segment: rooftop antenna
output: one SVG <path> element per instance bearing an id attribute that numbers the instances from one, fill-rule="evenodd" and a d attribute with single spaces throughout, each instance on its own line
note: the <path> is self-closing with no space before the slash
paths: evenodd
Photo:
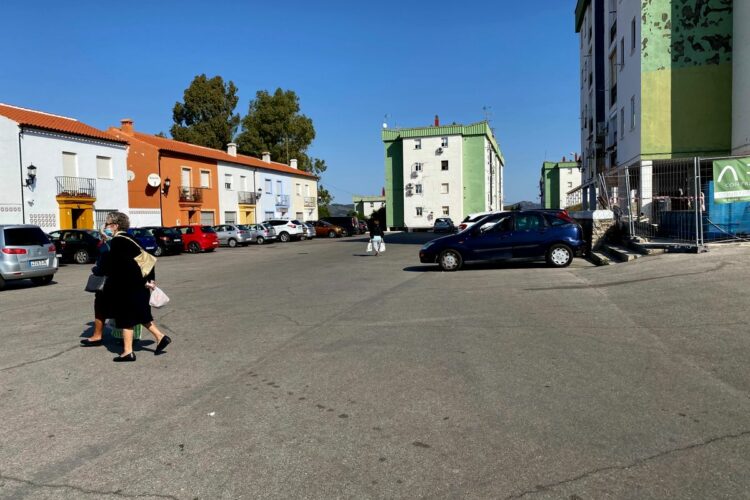
<path id="1" fill-rule="evenodd" d="M 483 106 L 482 108 L 484 115 L 484 121 L 488 123 L 489 123 L 491 114 L 491 106 Z"/>
<path id="2" fill-rule="evenodd" d="M 385 129 L 389 128 L 388 127 L 388 120 L 389 114 L 385 114 L 384 116 L 384 120 L 382 124 L 382 128 Z"/>

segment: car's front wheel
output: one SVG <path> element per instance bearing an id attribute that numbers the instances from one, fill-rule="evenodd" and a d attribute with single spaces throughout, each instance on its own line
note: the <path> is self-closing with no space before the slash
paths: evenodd
<path id="1" fill-rule="evenodd" d="M 289 233 L 285 232 L 281 232 L 279 235 L 279 241 L 285 243 L 290 241 L 290 237 Z"/>
<path id="2" fill-rule="evenodd" d="M 234 248 L 237 246 L 237 242 L 234 238 L 230 238 L 228 241 L 228 245 L 230 248 Z"/>
<path id="3" fill-rule="evenodd" d="M 76 251 L 73 257 L 74 261 L 78 264 L 85 264 L 89 262 L 90 260 L 90 256 L 88 251 L 84 249 L 79 249 L 81 250 Z"/>
<path id="4" fill-rule="evenodd" d="M 195 254 L 200 253 L 201 249 L 200 245 L 196 242 L 190 242 L 188 245 L 188 252 L 191 253 Z"/>
<path id="5" fill-rule="evenodd" d="M 158 245 L 157 246 L 154 252 L 154 256 L 159 257 L 163 255 L 164 251 L 162 247 Z"/>
<path id="6" fill-rule="evenodd" d="M 335 238 L 336 236 L 336 235 L 335 231 L 329 231 L 327 236 L 330 238 Z"/>
<path id="7" fill-rule="evenodd" d="M 571 248 L 564 244 L 556 244 L 551 246 L 547 253 L 546 259 L 548 264 L 553 267 L 567 267 L 572 262 L 573 254 Z"/>
<path id="8" fill-rule="evenodd" d="M 47 276 L 37 277 L 31 279 L 32 283 L 39 286 L 48 285 L 46 284 L 52 283 L 51 282 L 53 278 L 52 274 Z"/>
<path id="9" fill-rule="evenodd" d="M 461 268 L 463 262 L 461 256 L 459 252 L 455 250 L 445 250 L 440 254 L 439 259 L 439 264 L 442 270 L 449 272 L 455 271 Z"/>

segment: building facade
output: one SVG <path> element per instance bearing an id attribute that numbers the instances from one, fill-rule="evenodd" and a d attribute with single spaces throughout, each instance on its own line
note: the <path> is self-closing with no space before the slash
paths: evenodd
<path id="1" fill-rule="evenodd" d="M 750 32 L 746 29 L 750 22 L 750 2 L 744 1 L 734 1 L 733 20 L 734 31 L 733 40 L 733 66 L 732 123 L 732 155 L 750 155 L 750 92 L 747 91 L 750 87 Z"/>
<path id="2" fill-rule="evenodd" d="M 370 218 L 372 214 L 386 205 L 386 196 L 368 196 L 354 195 L 352 198 L 355 211 L 360 214 L 365 218 Z"/>
<path id="3" fill-rule="evenodd" d="M 436 217 L 450 217 L 455 220 L 460 220 L 470 213 L 500 209 L 503 205 L 503 176 L 504 160 L 488 122 L 481 122 L 465 126 L 461 125 L 440 126 L 436 116 L 435 126 L 418 128 L 384 129 L 381 134 L 385 149 L 385 163 L 387 218 L 387 226 L 391 228 L 424 229 L 432 226 Z"/>
<path id="4" fill-rule="evenodd" d="M 613 0 L 578 0 L 575 12 L 575 28 L 580 38 L 582 190 L 584 208 L 595 209 L 597 204 L 597 190 L 603 184 L 600 175 L 628 167 L 652 168 L 655 161 L 684 157 L 722 155 L 731 152 L 732 96 L 732 5 L 724 0 L 652 0 L 648 2 Z M 650 175 L 641 175 L 638 188 L 645 193 L 649 191 Z"/>
<path id="5" fill-rule="evenodd" d="M 76 228 L 89 229 L 100 227 L 109 211 L 116 210 L 128 212 L 126 169 L 127 143 L 107 133 L 70 118 L 8 105 L 0 104 L 0 224 L 17 223 L 37 224 L 45 231 Z"/>
<path id="6" fill-rule="evenodd" d="M 541 208 L 550 209 L 562 209 L 567 208 L 568 193 L 581 185 L 581 167 L 579 162 L 575 161 L 571 162 L 564 159 L 560 162 L 543 162 L 541 169 L 540 184 L 540 190 Z"/>

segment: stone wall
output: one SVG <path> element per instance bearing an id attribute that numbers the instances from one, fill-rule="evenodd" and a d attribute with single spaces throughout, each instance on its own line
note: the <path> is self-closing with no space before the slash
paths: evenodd
<path id="1" fill-rule="evenodd" d="M 582 226 L 587 246 L 586 250 L 587 254 L 598 249 L 605 241 L 610 236 L 615 232 L 616 228 L 613 212 L 606 210 L 598 210 L 596 211 L 589 211 L 573 212 L 569 214 Z"/>

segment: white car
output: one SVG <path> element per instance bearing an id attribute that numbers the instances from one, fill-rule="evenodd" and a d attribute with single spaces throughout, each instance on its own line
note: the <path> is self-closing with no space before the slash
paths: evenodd
<path id="1" fill-rule="evenodd" d="M 501 211 L 486 211 L 488 212 L 483 212 L 468 214 L 460 224 L 457 229 L 458 231 L 462 231 L 472 226 L 480 219 L 488 215 L 503 212 Z"/>
<path id="2" fill-rule="evenodd" d="M 293 239 L 301 239 L 306 238 L 306 228 L 302 223 L 296 220 L 276 219 L 271 219 L 263 222 L 266 224 L 270 224 L 276 231 L 278 241 L 283 242 L 287 242 Z"/>

